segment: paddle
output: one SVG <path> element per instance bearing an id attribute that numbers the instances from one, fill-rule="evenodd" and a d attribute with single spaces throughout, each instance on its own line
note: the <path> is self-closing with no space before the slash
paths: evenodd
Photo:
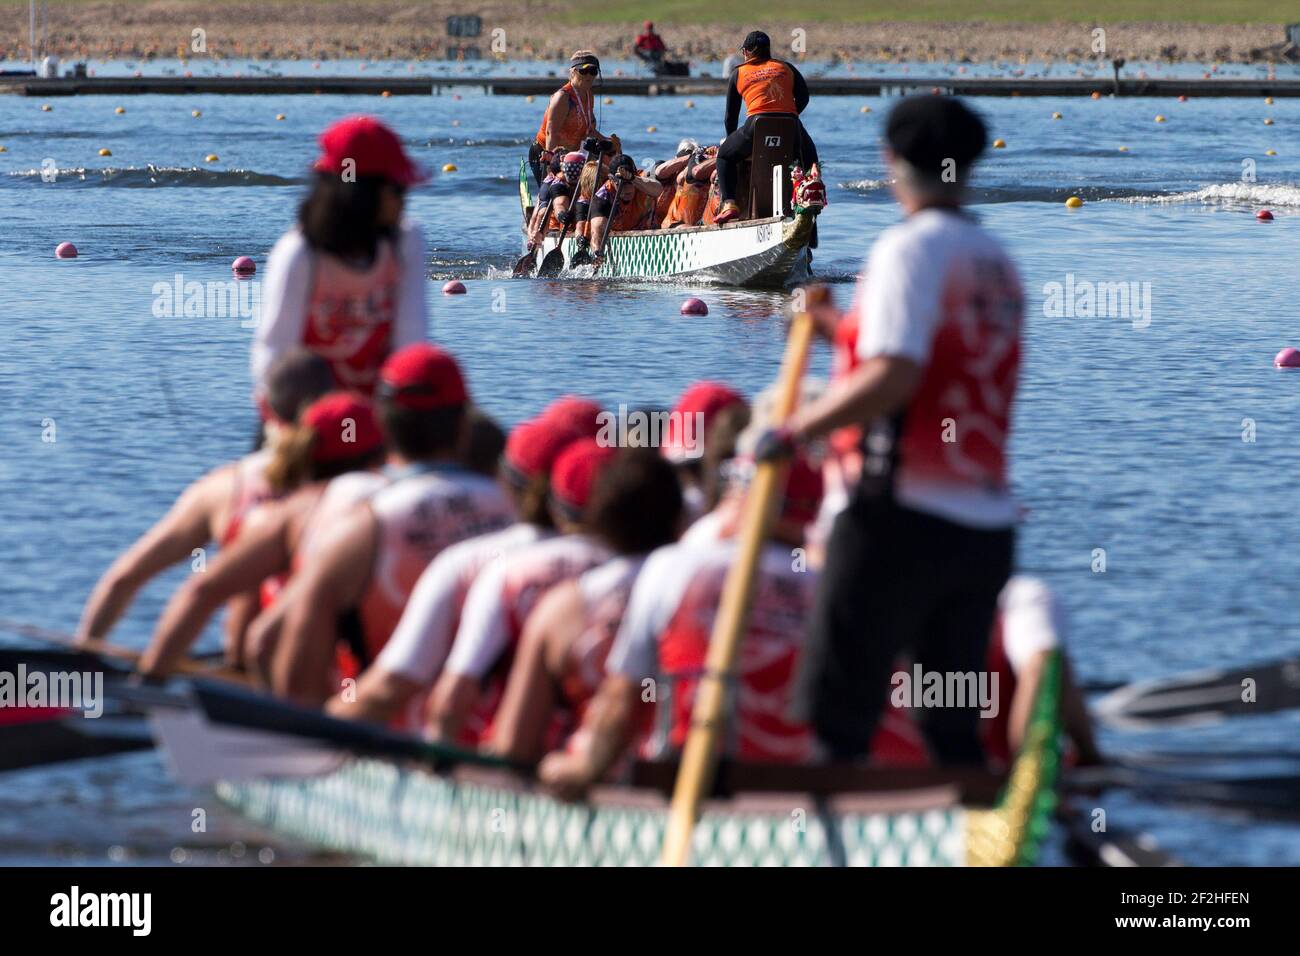
<path id="1" fill-rule="evenodd" d="M 700 679 L 669 813 L 662 858 L 665 866 L 684 866 L 688 861 L 690 842 L 701 798 L 711 785 L 725 713 L 726 684 L 734 668 L 740 641 L 746 626 L 761 550 L 768 532 L 787 463 L 760 462 L 745 499 L 735 556 L 727 575 L 709 643 L 705 672 Z M 794 314 L 780 373 L 772 425 L 781 425 L 795 409 L 812 336 L 812 318 L 805 310 Z M 806 290 L 810 305 L 814 295 L 825 296 L 825 290 Z"/>
<path id="2" fill-rule="evenodd" d="M 1191 775 L 1181 775 L 1124 766 L 1108 765 L 1099 767 L 1075 768 L 1062 781 L 1062 788 L 1073 793 L 1094 795 L 1109 789 L 1122 789 L 1137 797 L 1162 803 L 1227 811 L 1260 819 L 1292 821 L 1300 819 L 1300 776 L 1283 774 L 1262 776 L 1221 778 Z"/>
<path id="3" fill-rule="evenodd" d="M 537 270 L 537 277 L 552 278 L 559 275 L 565 265 L 563 246 L 569 230 L 576 220 L 576 210 L 571 207 L 567 211 L 566 221 L 562 225 L 556 247 L 546 254 Z"/>
<path id="4" fill-rule="evenodd" d="M 579 248 L 570 261 L 570 268 L 575 269 L 581 266 L 591 265 L 592 259 L 589 248 L 589 241 L 586 236 L 581 238 Z M 613 215 L 617 212 L 617 206 L 621 193 L 623 182 L 622 177 L 615 177 L 618 179 L 611 209 L 611 218 L 607 222 L 606 231 L 602 241 L 607 244 Z M 583 212 L 583 222 L 588 221 L 591 203 L 589 202 Z"/>
<path id="5" fill-rule="evenodd" d="M 1096 717 L 1116 727 L 1132 730 L 1144 730 L 1165 727 L 1192 726 L 1214 723 L 1231 717 L 1264 714 L 1300 707 L 1300 659 L 1285 659 L 1233 669 L 1210 669 L 1131 684 L 1115 690 L 1095 703 L 1092 710 Z"/>

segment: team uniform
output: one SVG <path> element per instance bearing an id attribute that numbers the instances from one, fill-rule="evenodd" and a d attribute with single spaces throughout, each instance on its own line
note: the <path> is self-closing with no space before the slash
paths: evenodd
<path id="1" fill-rule="evenodd" d="M 610 217 L 608 232 L 622 232 L 655 228 L 654 214 L 656 206 L 656 199 L 635 188 L 631 181 L 623 182 L 621 191 L 618 191 L 618 177 L 610 177 L 597 191 L 591 205 L 589 216 L 593 218 Z M 618 210 L 612 210 L 615 193 L 618 193 Z M 644 171 L 637 170 L 637 177 L 643 176 Z"/>
<path id="2" fill-rule="evenodd" d="M 591 92 L 581 95 L 569 81 L 560 88 L 568 102 L 568 112 L 559 129 L 554 132 L 555 146 L 548 147 L 547 142 L 552 132 L 549 119 L 549 104 L 529 153 L 529 160 L 536 182 L 540 185 L 544 179 L 549 153 L 580 150 L 584 140 L 596 134 L 594 98 Z"/>
<path id="3" fill-rule="evenodd" d="M 252 348 L 251 370 L 254 382 L 260 384 L 273 360 L 291 349 L 304 346 L 328 362 L 338 387 L 369 395 L 373 392 L 379 369 L 388 355 L 405 345 L 425 340 L 427 329 L 425 243 L 422 231 L 415 223 L 403 222 L 393 240 L 380 240 L 374 261 L 366 265 L 351 264 L 331 254 L 312 251 L 302 233 L 295 229 L 282 236 L 269 254 L 264 289 L 264 308 Z"/>
<path id="4" fill-rule="evenodd" d="M 546 590 L 609 560 L 612 554 L 609 547 L 589 536 L 578 534 L 554 537 L 517 550 L 487 565 L 475 579 L 465 600 L 459 627 L 444 671 L 489 684 L 477 712 L 477 718 L 464 726 L 461 743 L 478 743 L 488 735 L 487 721 L 496 710 L 514 652 L 529 614 Z"/>
<path id="5" fill-rule="evenodd" d="M 580 723 L 590 701 L 595 695 L 606 673 L 606 660 L 622 621 L 634 586 L 645 560 L 645 555 L 622 555 L 581 574 L 575 582 L 582 602 L 582 632 L 565 654 L 559 683 L 560 695 L 565 706 L 572 712 L 575 722 Z"/>
<path id="6" fill-rule="evenodd" d="M 243 457 L 232 465 L 233 488 L 224 527 L 218 538 L 218 543 L 223 546 L 232 542 L 237 536 L 244 519 L 255 507 L 273 498 L 274 494 L 264 472 L 272 457 L 270 449 L 261 449 Z"/>
<path id="7" fill-rule="evenodd" d="M 770 58 L 765 60 L 744 62 L 731 72 L 728 87 L 725 120 L 726 138 L 719 149 L 717 158 L 722 201 L 734 200 L 737 186 L 738 164 L 748 159 L 752 151 L 754 122 L 761 115 L 786 115 L 794 117 L 800 131 L 799 158 L 803 168 L 808 169 L 818 161 L 816 148 L 798 118 L 809 102 L 808 88 L 800 72 L 791 63 Z M 745 124 L 739 127 L 740 108 L 744 105 L 747 116 Z"/>
<path id="8" fill-rule="evenodd" d="M 865 437 L 861 478 L 831 531 L 821 589 L 814 611 L 805 695 L 820 737 L 838 756 L 854 756 L 880 716 L 891 663 L 905 651 L 930 671 L 978 671 L 983 667 L 998 594 L 1011 573 L 1018 510 L 1006 477 L 1006 444 L 1019 367 L 1023 296 L 1017 272 L 999 243 L 964 213 L 928 208 L 884 232 L 872 249 L 856 300 L 858 361 L 884 356 L 908 358 L 924 370 L 908 407 L 893 417 L 870 423 Z M 975 712 L 941 707 L 921 715 L 936 755 L 949 763 L 981 760 Z"/>

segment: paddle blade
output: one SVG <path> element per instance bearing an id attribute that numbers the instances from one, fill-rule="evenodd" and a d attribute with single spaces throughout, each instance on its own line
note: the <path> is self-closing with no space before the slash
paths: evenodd
<path id="1" fill-rule="evenodd" d="M 565 264 L 562 244 L 546 254 L 537 272 L 538 277 L 552 278 L 557 276 L 563 271 Z"/>
<path id="2" fill-rule="evenodd" d="M 526 277 L 531 275 L 536 267 L 536 257 L 535 252 L 530 250 L 520 257 L 513 267 L 512 273 L 514 277 Z"/>
<path id="3" fill-rule="evenodd" d="M 1135 730 L 1214 723 L 1232 717 L 1271 713 L 1300 707 L 1300 659 L 1290 659 L 1229 670 L 1208 670 L 1133 684 L 1119 689 L 1100 699 L 1092 709 L 1098 718 L 1114 726 Z"/>

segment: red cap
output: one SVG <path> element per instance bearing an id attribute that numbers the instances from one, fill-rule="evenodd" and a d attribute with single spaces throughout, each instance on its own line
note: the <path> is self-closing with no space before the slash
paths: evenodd
<path id="1" fill-rule="evenodd" d="M 504 459 L 508 466 L 526 481 L 549 474 L 558 457 L 567 446 L 580 436 L 560 422 L 539 418 L 522 423 L 511 432 L 504 451 Z"/>
<path id="2" fill-rule="evenodd" d="M 616 448 L 601 445 L 593 438 L 582 438 L 569 443 L 557 458 L 552 470 L 551 481 L 551 493 L 560 505 L 579 513 L 586 506 L 597 476 L 616 454 Z"/>
<path id="3" fill-rule="evenodd" d="M 345 171 L 345 160 L 352 160 L 355 165 L 350 169 L 358 176 L 381 176 L 401 186 L 409 186 L 427 179 L 425 172 L 410 161 L 395 133 L 376 118 L 366 116 L 354 116 L 338 121 L 325 130 L 318 139 L 322 152 L 314 167 L 318 172 L 341 173 Z"/>
<path id="4" fill-rule="evenodd" d="M 821 504 L 824 488 L 823 478 L 820 470 L 813 468 L 805 456 L 800 454 L 795 456 L 788 469 L 780 515 L 781 519 L 804 525 L 811 523 L 816 517 Z"/>
<path id="5" fill-rule="evenodd" d="M 468 393 L 459 366 L 451 354 L 442 349 L 427 343 L 414 343 L 400 349 L 389 357 L 381 367 L 377 392 L 379 396 L 405 408 L 420 410 L 430 410 L 462 405 L 468 401 Z"/>
<path id="6" fill-rule="evenodd" d="M 653 21 L 644 21 L 644 27 L 647 31 L 653 29 Z"/>
<path id="7" fill-rule="evenodd" d="M 301 422 L 316 434 L 312 455 L 313 461 L 326 462 L 355 457 L 377 450 L 383 445 L 384 439 L 372 404 L 368 399 L 347 391 L 334 391 L 316 400 L 302 413 Z"/>
<path id="8" fill-rule="evenodd" d="M 564 395 L 547 406 L 538 417 L 538 421 L 545 421 L 557 424 L 572 432 L 578 437 L 594 437 L 600 429 L 598 418 L 602 410 L 598 404 L 591 400 L 571 395 Z"/>
<path id="9" fill-rule="evenodd" d="M 703 452 L 705 437 L 720 412 L 736 404 L 744 404 L 745 400 L 739 393 L 725 384 L 710 381 L 701 381 L 689 386 L 679 399 L 669 418 L 662 450 L 665 457 L 674 462 L 679 462 L 691 457 L 698 458 Z M 702 425 L 696 428 L 696 418 L 687 422 L 687 416 L 702 415 Z"/>

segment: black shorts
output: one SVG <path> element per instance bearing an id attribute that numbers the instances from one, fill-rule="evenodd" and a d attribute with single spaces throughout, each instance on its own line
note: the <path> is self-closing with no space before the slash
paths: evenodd
<path id="1" fill-rule="evenodd" d="M 598 195 L 590 202 L 589 216 L 591 219 L 602 218 L 608 218 L 612 211 L 612 197 L 602 197 Z"/>
<path id="2" fill-rule="evenodd" d="M 1013 528 L 986 530 L 961 525 L 899 505 L 890 494 L 866 494 L 860 491 L 834 521 L 799 675 L 799 698 L 804 713 L 835 758 L 850 759 L 866 752 L 888 698 L 896 662 L 905 653 L 926 672 L 982 674 L 988 670 L 987 651 L 1000 593 L 1013 568 L 1015 533 Z M 919 709 L 916 714 L 933 753 L 944 764 L 978 764 L 984 760 L 979 737 L 979 708 L 946 706 Z"/>

